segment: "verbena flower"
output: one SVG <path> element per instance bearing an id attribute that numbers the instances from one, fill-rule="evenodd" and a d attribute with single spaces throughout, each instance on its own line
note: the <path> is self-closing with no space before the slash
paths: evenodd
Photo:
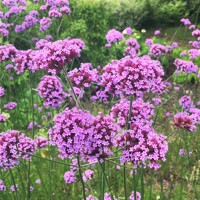
<path id="1" fill-rule="evenodd" d="M 192 115 L 191 117 L 188 113 L 184 112 L 179 112 L 181 113 L 177 113 L 174 117 L 174 122 L 175 126 L 179 128 L 183 128 L 191 132 L 195 131 L 196 130 L 195 121 L 194 119 L 193 121 Z"/>
<path id="2" fill-rule="evenodd" d="M 132 130 L 126 130 L 117 136 L 116 142 L 116 146 L 122 148 L 122 154 L 120 158 L 122 164 L 129 162 L 133 163 L 134 168 L 135 168 L 142 165 L 147 165 L 147 166 L 156 170 L 162 166 L 158 163 L 161 161 L 165 161 L 166 160 L 165 156 L 168 150 L 168 144 L 166 140 L 166 136 L 157 134 L 148 126 L 142 126 L 138 124 L 133 127 L 132 126 Z"/>
<path id="3" fill-rule="evenodd" d="M 10 190 L 13 192 L 17 191 L 15 190 L 20 190 L 18 188 L 18 184 L 14 185 L 11 185 Z"/>
<path id="4" fill-rule="evenodd" d="M 4 171 L 5 170 L 8 168 L 14 168 L 16 164 L 17 166 L 19 163 L 18 159 L 21 157 L 24 159 L 29 160 L 31 159 L 31 155 L 36 153 L 37 146 L 36 142 L 18 131 L 14 130 L 8 130 L 10 131 L 0 133 L 0 167 L 2 167 Z"/>
<path id="5" fill-rule="evenodd" d="M 192 36 L 197 37 L 197 38 L 200 37 L 200 30 L 198 29 L 197 29 L 192 32 Z"/>
<path id="6" fill-rule="evenodd" d="M 61 83 L 60 82 L 57 77 L 53 76 L 45 75 L 42 79 L 38 86 L 38 92 L 39 96 L 45 101 L 43 103 L 46 108 L 52 107 L 54 109 L 58 107 L 63 103 L 65 98 L 66 98 L 67 94 L 63 91 L 63 87 Z"/>
<path id="7" fill-rule="evenodd" d="M 0 182 L 0 191 L 6 191 L 6 186 L 5 186 L 3 181 L 1 179 Z"/>
<path id="8" fill-rule="evenodd" d="M 179 21 L 181 22 L 186 26 L 190 26 L 191 24 L 190 20 L 187 18 L 183 18 Z"/>
<path id="9" fill-rule="evenodd" d="M 44 17 L 41 19 L 40 20 L 40 30 L 44 32 L 48 29 L 52 22 L 50 18 Z"/>
<path id="10" fill-rule="evenodd" d="M 67 184 L 70 184 L 76 182 L 76 180 L 75 173 L 73 171 L 69 171 L 64 174 L 64 179 Z"/>
<path id="11" fill-rule="evenodd" d="M 196 58 L 200 56 L 200 51 L 197 49 L 190 49 L 188 52 L 188 53 L 190 56 L 190 60 L 194 60 Z"/>
<path id="12" fill-rule="evenodd" d="M 141 200 L 141 194 L 138 192 L 136 192 L 136 200 Z M 135 200 L 134 196 L 134 192 L 131 192 L 131 194 L 129 198 L 129 200 Z"/>
<path id="13" fill-rule="evenodd" d="M 103 69 L 103 73 L 101 77 L 101 81 L 99 85 L 105 88 L 104 91 L 116 96 L 124 95 L 128 95 L 132 94 L 136 96 L 142 96 L 144 92 L 148 92 L 151 91 L 155 92 L 162 93 L 162 91 L 165 87 L 162 81 L 162 77 L 164 73 L 163 69 L 159 61 L 152 60 L 147 55 L 143 57 L 137 57 L 133 58 L 126 57 L 119 60 L 112 61 L 111 63 L 106 65 Z"/>
<path id="14" fill-rule="evenodd" d="M 181 60 L 182 59 L 176 59 L 174 62 L 174 64 L 177 68 L 176 73 L 184 72 L 184 73 L 188 74 L 193 73 L 197 73 L 198 69 L 197 64 L 196 66 L 193 62 Z"/>
<path id="15" fill-rule="evenodd" d="M 149 55 L 155 57 L 160 57 L 165 55 L 166 51 L 166 47 L 160 44 L 152 44 L 150 47 L 150 51 Z"/>
<path id="16" fill-rule="evenodd" d="M 0 123 L 3 123 L 7 121 L 7 119 L 5 115 L 4 114 L 0 114 Z"/>
<path id="17" fill-rule="evenodd" d="M 151 125 L 152 124 L 152 120 L 150 120 L 154 113 L 154 107 L 152 104 L 143 102 L 142 98 L 132 102 L 132 110 L 130 118 L 130 121 L 128 121 L 130 106 L 130 100 L 126 99 L 122 99 L 118 104 L 114 105 L 111 109 L 111 116 L 116 119 L 117 119 L 117 123 L 119 124 L 121 128 L 125 128 L 127 124 L 130 124 L 130 126 L 134 125 L 135 123 L 144 124 L 142 125 L 147 124 Z"/>
<path id="18" fill-rule="evenodd" d="M 39 180 L 38 178 L 35 182 L 37 183 L 35 184 L 40 184 L 41 182 L 40 178 Z"/>
<path id="19" fill-rule="evenodd" d="M 92 179 L 94 175 L 94 171 L 89 169 L 90 170 L 87 170 L 82 173 L 82 177 L 84 182 L 88 182 L 87 181 Z"/>
<path id="20" fill-rule="evenodd" d="M 160 30 L 156 30 L 154 33 L 154 35 L 157 35 L 161 34 Z"/>
<path id="21" fill-rule="evenodd" d="M 109 30 L 106 36 L 106 39 L 108 43 L 112 43 L 113 42 L 114 43 L 119 41 L 123 39 L 124 39 L 124 38 L 123 34 L 115 29 L 110 29 L 112 30 Z"/>
<path id="22" fill-rule="evenodd" d="M 75 155 L 80 156 L 83 161 L 96 161 L 98 160 L 103 161 L 103 159 L 111 155 L 112 155 L 111 147 L 113 146 L 114 141 L 114 137 L 118 131 L 118 126 L 115 124 L 113 119 L 109 116 L 104 116 L 101 114 L 95 117 L 88 112 L 75 107 L 75 108 L 71 109 L 67 108 L 61 113 L 57 115 L 54 119 L 55 124 L 49 131 L 50 136 L 50 140 L 52 144 L 58 146 L 59 155 L 62 159 L 67 158 L 71 158 Z"/>
<path id="23" fill-rule="evenodd" d="M 0 87 L 0 97 L 4 96 L 5 94 L 5 89 L 2 87 Z"/>
<path id="24" fill-rule="evenodd" d="M 79 87 L 86 88 L 91 86 L 92 82 L 97 82 L 99 78 L 97 70 L 93 68 L 91 63 L 81 63 L 81 64 L 80 68 L 76 68 L 71 71 L 67 74 L 67 76 L 72 83 L 75 87 Z"/>
<path id="25" fill-rule="evenodd" d="M 192 101 L 190 96 L 184 95 L 186 96 L 181 97 L 179 100 L 179 105 L 183 106 L 184 109 L 187 110 L 190 108 L 193 108 L 194 106 L 193 102 Z"/>
<path id="26" fill-rule="evenodd" d="M 6 104 L 5 103 L 4 108 L 9 110 L 13 110 L 17 107 L 17 103 L 15 102 L 10 102 Z"/>

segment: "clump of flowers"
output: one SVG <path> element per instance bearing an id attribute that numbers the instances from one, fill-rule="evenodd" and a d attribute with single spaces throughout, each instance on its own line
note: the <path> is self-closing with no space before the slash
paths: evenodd
<path id="1" fill-rule="evenodd" d="M 70 184 L 76 182 L 76 180 L 75 173 L 72 171 L 67 171 L 64 175 L 64 179 L 67 184 Z"/>
<path id="2" fill-rule="evenodd" d="M 140 49 L 140 45 L 138 43 L 136 39 L 132 38 L 128 39 L 125 43 L 127 47 L 126 47 L 125 51 L 125 55 L 130 55 L 131 57 L 135 57 L 138 53 Z"/>
<path id="3" fill-rule="evenodd" d="M 181 22 L 186 26 L 190 26 L 191 24 L 190 20 L 187 18 L 183 18 L 179 21 Z"/>
<path id="4" fill-rule="evenodd" d="M 184 109 L 187 110 L 190 108 L 193 108 L 194 106 L 193 102 L 192 101 L 190 96 L 186 96 L 186 95 L 182 97 L 179 99 L 179 105 L 183 106 Z"/>
<path id="5" fill-rule="evenodd" d="M 0 123 L 3 123 L 7 121 L 7 119 L 5 115 L 4 114 L 0 114 Z"/>
<path id="6" fill-rule="evenodd" d="M 50 72 L 54 74 L 60 72 L 64 67 L 66 65 L 73 61 L 73 59 L 80 56 L 81 51 L 84 47 L 84 43 L 80 40 L 76 39 L 77 40 L 66 38 L 68 39 L 63 40 L 59 40 L 55 42 L 48 42 L 46 39 L 45 42 L 40 48 L 41 50 L 37 52 L 37 53 L 34 58 L 34 65 L 35 69 L 42 69 L 46 71 Z"/>
<path id="7" fill-rule="evenodd" d="M 192 36 L 199 38 L 200 36 L 200 30 L 198 29 L 197 29 L 192 32 Z"/>
<path id="8" fill-rule="evenodd" d="M 87 156 L 88 160 L 98 159 L 101 162 L 103 162 L 103 159 L 113 154 L 113 153 L 110 148 L 113 146 L 115 136 L 119 130 L 118 126 L 115 124 L 113 118 L 108 115 L 105 116 L 101 113 L 98 114 L 94 119 L 92 123 L 91 130 L 92 131 L 90 135 L 88 137 L 88 149 Z"/>
<path id="9" fill-rule="evenodd" d="M 119 124 L 121 128 L 124 128 L 129 122 L 130 126 L 131 126 L 135 124 L 135 123 L 144 124 L 142 125 L 147 124 L 151 125 L 152 121 L 149 119 L 153 116 L 154 112 L 154 107 L 152 104 L 143 102 L 143 100 L 141 99 L 137 99 L 137 100 L 132 102 L 132 110 L 130 118 L 130 121 L 128 121 L 130 106 L 130 101 L 127 99 L 122 99 L 119 103 L 113 106 L 111 110 L 111 115 L 112 117 L 117 119 L 117 123 Z"/>
<path id="10" fill-rule="evenodd" d="M 150 51 L 149 55 L 155 57 L 160 57 L 165 55 L 166 51 L 166 47 L 160 44 L 152 44 L 150 47 Z"/>
<path id="11" fill-rule="evenodd" d="M 50 18 L 44 17 L 40 20 L 40 30 L 44 32 L 48 29 L 52 22 Z"/>
<path id="12" fill-rule="evenodd" d="M 166 160 L 165 155 L 167 153 L 168 149 L 168 144 L 166 140 L 166 136 L 165 136 L 161 134 L 159 135 L 154 132 L 154 130 L 150 129 L 149 126 L 145 126 L 135 125 L 136 126 L 131 129 L 133 130 L 127 130 L 123 131 L 123 133 L 119 135 L 118 136 L 116 140 L 116 146 L 118 146 L 122 148 L 122 154 L 120 158 L 122 164 L 126 163 L 127 162 L 132 162 L 135 169 L 138 166 L 145 165 L 156 170 L 161 167 L 160 166 L 159 161 L 164 161 Z"/>
<path id="13" fill-rule="evenodd" d="M 45 101 L 43 103 L 46 108 L 52 107 L 54 109 L 58 107 L 63 103 L 65 98 L 67 95 L 63 90 L 62 85 L 58 79 L 57 77 L 53 76 L 45 75 L 47 76 L 44 76 L 38 86 L 38 92 L 39 96 Z"/>
<path id="14" fill-rule="evenodd" d="M 28 160 L 31 158 L 31 154 L 33 154 L 36 152 L 37 146 L 34 140 L 32 140 L 28 137 L 18 131 L 14 130 L 8 130 L 10 131 L 0 133 L 0 167 L 1 167 L 5 170 L 8 168 L 13 168 L 14 166 L 19 164 L 18 158 L 21 157 L 24 159 Z"/>
<path id="15" fill-rule="evenodd" d="M 91 125 L 94 117 L 88 112 L 83 110 L 78 109 L 75 107 L 72 109 L 66 108 L 63 112 L 55 116 L 54 121 L 55 125 L 49 130 L 50 140 L 51 144 L 56 145 L 58 148 L 59 154 L 60 152 L 59 157 L 63 159 L 66 158 L 72 158 L 74 153 L 76 156 L 80 155 L 84 158 L 84 154 L 88 152 L 88 137 L 91 133 L 93 130 L 91 129 Z"/>
<path id="16" fill-rule="evenodd" d="M 4 108 L 9 110 L 13 110 L 17 107 L 17 103 L 15 102 L 10 102 L 6 104 L 5 103 Z"/>
<path id="17" fill-rule="evenodd" d="M 80 67 L 81 68 L 76 68 L 71 71 L 67 74 L 67 76 L 74 86 L 80 88 L 80 87 L 83 88 L 90 87 L 92 82 L 97 82 L 99 78 L 98 73 L 99 72 L 95 69 L 92 69 L 92 64 L 90 63 L 82 63 Z"/>
<path id="18" fill-rule="evenodd" d="M 5 89 L 2 87 L 0 87 L 0 97 L 4 96 L 5 94 Z"/>
<path id="19" fill-rule="evenodd" d="M 13 60 L 13 61 L 15 64 L 14 70 L 15 69 L 17 73 L 18 74 L 25 72 L 25 70 L 31 69 L 33 66 L 33 59 L 34 51 L 30 50 L 26 50 L 24 51 L 22 50 L 17 52 L 14 59 Z"/>
<path id="20" fill-rule="evenodd" d="M 120 32 L 115 29 L 110 29 L 112 30 L 109 30 L 106 36 L 106 39 L 108 43 L 114 43 L 119 41 L 123 39 L 124 39 L 124 35 Z"/>
<path id="21" fill-rule="evenodd" d="M 83 172 L 82 177 L 84 182 L 88 182 L 87 181 L 92 179 L 94 174 L 94 171 L 92 170 L 85 170 L 87 171 Z"/>
<path id="22" fill-rule="evenodd" d="M 35 140 L 35 141 L 37 145 L 37 147 L 42 149 L 46 147 L 48 144 L 48 139 L 41 136 L 38 136 Z"/>
<path id="23" fill-rule="evenodd" d="M 161 33 L 161 31 L 160 30 L 156 30 L 154 33 L 154 35 L 160 35 Z"/>
<path id="24" fill-rule="evenodd" d="M 0 62 L 5 61 L 12 60 L 15 56 L 17 52 L 17 50 L 13 45 L 9 44 L 7 45 L 0 46 Z"/>
<path id="25" fill-rule="evenodd" d="M 6 186 L 5 186 L 3 181 L 1 179 L 0 182 L 0 191 L 6 191 Z"/>
<path id="26" fill-rule="evenodd" d="M 164 73 L 163 69 L 159 61 L 151 60 L 151 58 L 147 56 L 142 57 L 138 57 L 132 58 L 126 57 L 121 59 L 117 61 L 113 61 L 109 64 L 106 65 L 103 69 L 103 73 L 101 79 L 100 85 L 106 89 L 104 91 L 116 96 L 124 95 L 128 95 L 132 94 L 136 96 L 142 96 L 143 93 L 151 91 L 161 93 L 165 86 L 162 81 L 162 77 Z"/>
<path id="27" fill-rule="evenodd" d="M 141 194 L 138 192 L 136 192 L 136 200 L 141 200 Z M 129 198 L 129 200 L 135 200 L 134 196 L 134 192 L 131 192 L 131 194 Z"/>
<path id="28" fill-rule="evenodd" d="M 10 190 L 13 192 L 17 191 L 15 190 L 20 190 L 18 188 L 18 184 L 14 185 L 11 185 Z"/>
<path id="29" fill-rule="evenodd" d="M 28 15 L 25 16 L 24 22 L 20 25 L 16 25 L 15 28 L 15 32 L 24 32 L 24 31 L 29 29 L 35 26 L 39 21 L 38 16 L 39 16 L 38 12 L 33 10 L 34 11 L 30 11 Z"/>
<path id="30" fill-rule="evenodd" d="M 104 116 L 101 114 L 95 117 L 88 112 L 80 109 L 75 108 L 71 109 L 66 108 L 64 112 L 57 115 L 54 119 L 55 124 L 49 131 L 50 136 L 50 140 L 53 145 L 57 145 L 58 149 L 60 153 L 59 157 L 64 158 L 72 158 L 73 155 L 81 156 L 83 161 L 87 160 L 92 161 L 97 160 L 103 161 L 104 158 L 112 155 L 112 151 L 110 149 L 114 142 L 114 137 L 118 130 L 118 126 L 114 122 L 113 118 L 109 116 Z"/>
<path id="31" fill-rule="evenodd" d="M 176 59 L 174 62 L 174 64 L 177 68 L 176 73 L 184 72 L 184 73 L 188 74 L 193 73 L 197 73 L 198 69 L 197 64 L 196 66 L 193 62 L 181 60 L 182 59 Z"/>
<path id="32" fill-rule="evenodd" d="M 195 131 L 196 129 L 195 122 L 192 116 L 191 117 L 188 113 L 184 112 L 179 112 L 181 113 L 177 113 L 174 117 L 174 122 L 175 126 L 179 128 L 183 128 L 191 132 Z"/>

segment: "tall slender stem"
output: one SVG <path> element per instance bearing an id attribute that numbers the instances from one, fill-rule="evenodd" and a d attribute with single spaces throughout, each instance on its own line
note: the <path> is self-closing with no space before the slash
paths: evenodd
<path id="1" fill-rule="evenodd" d="M 85 187 L 84 181 L 83 181 L 81 169 L 80 160 L 79 156 L 77 156 L 78 164 L 79 170 L 79 174 L 82 186 L 83 194 L 83 196 L 84 200 L 86 200 Z"/>

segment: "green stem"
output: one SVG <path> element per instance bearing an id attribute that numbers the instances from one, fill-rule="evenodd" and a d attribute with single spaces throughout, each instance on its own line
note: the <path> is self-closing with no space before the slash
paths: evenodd
<path id="1" fill-rule="evenodd" d="M 86 200 L 85 187 L 85 186 L 84 182 L 82 178 L 82 174 L 81 170 L 80 159 L 78 155 L 77 158 L 78 162 L 79 174 L 82 186 L 83 194 L 83 196 L 84 200 Z"/>
<path id="2" fill-rule="evenodd" d="M 104 176 L 106 182 L 111 196 L 111 199 L 114 200 L 112 192 L 108 179 L 104 170 L 101 162 L 99 161 L 100 166 Z M 105 161 L 104 160 L 104 162 L 105 162 Z"/>
<path id="3" fill-rule="evenodd" d="M 9 167 L 9 170 L 13 184 L 15 189 L 16 195 L 16 197 L 14 194 L 14 198 L 17 200 L 18 200 L 18 192 L 15 181 L 13 174 L 11 169 Z"/>
<path id="4" fill-rule="evenodd" d="M 142 164 L 141 171 L 141 199 L 143 200 L 144 198 L 144 179 L 143 170 L 143 166 Z M 136 198 L 135 197 L 135 199 L 136 199 Z"/>
<path id="5" fill-rule="evenodd" d="M 123 175 L 124 181 L 124 190 L 125 196 L 125 200 L 127 200 L 127 193 L 126 180 L 126 165 L 125 167 L 126 163 L 124 163 Z"/>

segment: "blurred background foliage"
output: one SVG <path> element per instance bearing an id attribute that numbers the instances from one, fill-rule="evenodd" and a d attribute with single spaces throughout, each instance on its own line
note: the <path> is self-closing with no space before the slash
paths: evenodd
<path id="1" fill-rule="evenodd" d="M 61 19 L 56 20 L 48 31 L 44 33 L 38 32 L 39 25 L 23 33 L 17 34 L 13 32 L 9 37 L 8 41 L 15 44 L 16 47 L 20 49 L 34 48 L 34 42 L 32 42 L 32 37 L 44 38 L 46 34 L 52 35 L 54 40 L 63 39 L 69 36 L 75 38 L 81 38 L 86 44 L 86 50 L 82 53 L 81 62 L 91 62 L 96 67 L 99 65 L 105 65 L 110 59 L 109 51 L 105 47 L 106 41 L 105 36 L 109 29 L 115 28 L 120 31 L 122 31 L 129 26 L 138 30 L 147 29 L 149 34 L 156 29 L 160 29 L 167 34 L 169 29 L 169 34 L 175 32 L 173 30 L 177 29 L 180 24 L 180 19 L 184 17 L 190 19 L 194 24 L 198 24 L 200 21 L 200 0 L 121 0 L 70 0 L 71 16 L 65 16 Z M 38 9 L 39 5 L 29 1 L 29 10 Z M 181 30 L 178 35 L 178 38 L 183 38 L 183 31 Z M 18 20 L 24 20 L 21 15 Z M 19 24 L 22 22 L 15 19 Z M 40 12 L 42 17 L 44 11 Z M 191 35 L 184 35 L 189 37 Z"/>

